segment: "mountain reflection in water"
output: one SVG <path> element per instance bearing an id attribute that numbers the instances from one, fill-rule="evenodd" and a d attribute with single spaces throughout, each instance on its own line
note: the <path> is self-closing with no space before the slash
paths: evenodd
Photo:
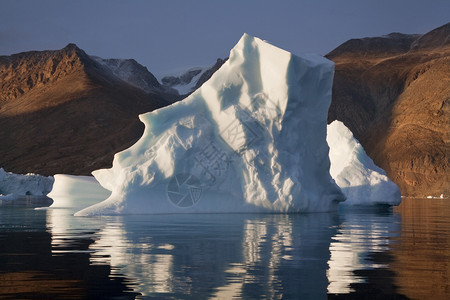
<path id="1" fill-rule="evenodd" d="M 414 299 L 448 299 L 450 292 L 450 199 L 405 199 L 404 203 L 394 210 L 402 216 L 402 221 L 398 237 L 393 244 L 392 250 L 393 262 L 389 265 L 396 274 L 395 282 L 400 288 L 401 292 Z"/>

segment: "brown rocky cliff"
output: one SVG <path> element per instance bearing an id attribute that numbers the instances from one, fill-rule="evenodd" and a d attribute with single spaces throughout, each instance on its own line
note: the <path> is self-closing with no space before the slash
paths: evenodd
<path id="1" fill-rule="evenodd" d="M 335 81 L 333 87 L 333 98 L 329 113 L 329 122 L 337 119 L 343 121 L 353 132 L 377 165 L 386 170 L 390 178 L 400 186 L 402 194 L 422 196 L 431 195 L 450 194 L 450 37 L 450 23 L 421 36 L 413 35 L 392 34 L 385 37 L 351 40 L 331 52 L 327 57 L 336 63 Z"/>
<path id="2" fill-rule="evenodd" d="M 20 173 L 34 172 L 49 175 L 57 173 L 78 174 L 89 174 L 93 170 L 110 166 L 114 154 L 132 145 L 143 133 L 143 125 L 138 119 L 137 115 L 168 104 L 162 95 L 147 93 L 115 77 L 73 44 L 69 45 L 61 50 L 51 51 L 29 52 L 0 57 L 0 77 L 1 81 L 0 102 L 0 164 L 5 170 Z"/>
<path id="3" fill-rule="evenodd" d="M 45 51 L 37 52 L 37 51 L 21 53 L 10 56 L 0 56 L 0 76 L 1 80 L 0 87 L 0 103 L 4 103 L 16 99 L 33 90 L 42 88 L 48 85 L 64 79 L 68 76 L 84 69 L 83 58 L 87 57 L 84 52 L 71 43 L 63 49 L 59 51 Z"/>

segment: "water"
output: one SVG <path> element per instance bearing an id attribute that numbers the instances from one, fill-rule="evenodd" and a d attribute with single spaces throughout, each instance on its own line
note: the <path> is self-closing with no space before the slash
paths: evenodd
<path id="1" fill-rule="evenodd" d="M 89 203 L 60 203 L 54 208 L 43 209 L 23 208 L 0 208 L 0 299 L 231 299 L 235 298 L 258 299 L 352 299 L 362 297 L 384 299 L 446 299 L 450 293 L 450 202 L 444 199 L 404 199 L 401 206 L 392 210 L 381 209 L 368 211 L 348 210 L 337 213 L 295 215 L 252 214 L 180 215 L 151 215 L 85 218 L 71 216 L 75 210 Z"/>

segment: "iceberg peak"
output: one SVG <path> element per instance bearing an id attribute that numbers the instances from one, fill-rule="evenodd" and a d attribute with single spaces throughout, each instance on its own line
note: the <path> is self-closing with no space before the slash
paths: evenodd
<path id="1" fill-rule="evenodd" d="M 338 202 L 346 199 L 329 174 L 330 164 L 326 139 L 327 126 L 326 121 L 330 103 L 334 63 L 318 55 L 297 56 L 245 33 L 231 52 L 229 60 L 205 83 L 185 100 L 139 116 L 145 126 L 145 130 L 140 140 L 130 148 L 116 154 L 112 168 L 94 171 L 94 175 L 101 185 L 112 192 L 109 199 L 76 213 L 80 216 L 104 214 L 146 213 L 245 212 L 311 212 L 336 210 Z"/>

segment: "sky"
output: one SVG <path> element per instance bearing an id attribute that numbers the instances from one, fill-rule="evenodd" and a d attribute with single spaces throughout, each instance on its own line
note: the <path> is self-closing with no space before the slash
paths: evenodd
<path id="1" fill-rule="evenodd" d="M 74 43 L 89 54 L 107 58 L 133 58 L 148 68 L 150 72 L 158 76 L 192 67 L 213 65 L 217 58 L 225 58 L 244 32 L 258 37 L 295 54 L 314 53 L 324 55 L 349 39 L 384 35 L 392 32 L 411 33 L 425 33 L 450 21 L 450 0 L 279 0 L 275 1 L 255 0 L 103 0 L 0 0 L 0 55 L 9 55 L 25 51 L 61 49 L 69 43 Z"/>

